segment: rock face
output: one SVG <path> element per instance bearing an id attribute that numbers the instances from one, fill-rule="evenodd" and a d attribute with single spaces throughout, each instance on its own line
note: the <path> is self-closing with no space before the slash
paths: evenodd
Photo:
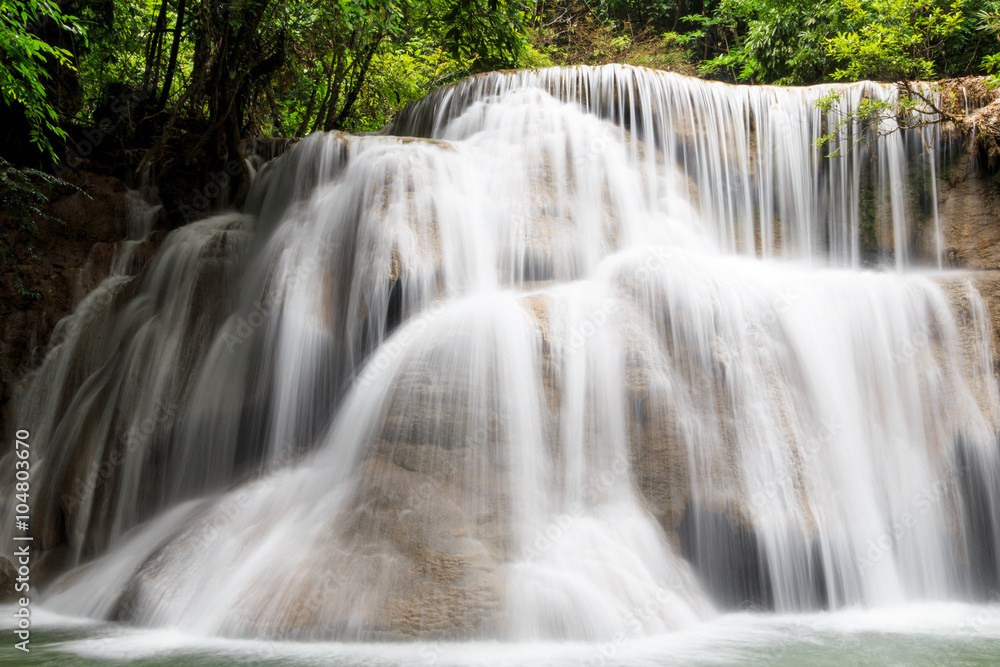
<path id="1" fill-rule="evenodd" d="M 992 335 L 992 343 L 994 351 L 994 371 L 1000 379 L 1000 359 L 997 355 L 1000 348 L 1000 270 L 990 270 L 970 274 L 970 279 L 989 308 L 989 318 Z M 994 226 L 1000 226 L 995 223 Z"/>
<path id="2" fill-rule="evenodd" d="M 495 624 L 504 596 L 497 555 L 484 541 L 473 538 L 482 528 L 483 517 L 471 515 L 458 488 L 430 475 L 412 472 L 375 458 L 367 467 L 349 520 L 343 528 L 351 543 L 364 546 L 361 569 L 370 569 L 372 574 L 378 571 L 378 561 L 386 558 L 401 559 L 406 566 L 392 568 L 395 582 L 383 582 L 379 589 L 387 596 L 366 623 L 372 638 L 441 637 L 478 636 Z"/>
<path id="3" fill-rule="evenodd" d="M 16 569 L 8 558 L 0 556 L 0 604 L 7 604 L 12 602 L 17 599 L 17 594 L 15 590 Z"/>
<path id="4" fill-rule="evenodd" d="M 304 538 L 293 565 L 284 572 L 254 572 L 254 584 L 244 589 L 221 628 L 225 634 L 263 636 L 276 639 L 318 640 L 334 636 L 363 641 L 451 638 L 483 635 L 495 627 L 504 596 L 499 560 L 484 541 L 475 539 L 477 518 L 467 507 L 457 486 L 428 474 L 412 472 L 376 456 L 362 464 L 354 497 L 344 515 L 328 514 L 320 530 Z M 216 507 L 190 521 L 190 528 L 152 554 L 124 590 L 114 615 L 117 620 L 142 624 L 177 610 L 163 606 L 163 596 L 173 603 L 198 594 L 198 587 L 190 579 L 213 578 L 217 573 L 176 568 L 176 562 L 207 546 L 223 553 L 235 544 L 252 545 L 255 536 L 235 531 L 245 511 L 266 522 L 287 520 L 285 513 L 268 506 L 258 516 L 253 487 L 246 487 L 233 505 Z M 228 552 L 217 565 L 224 570 L 232 564 Z"/>
<path id="5" fill-rule="evenodd" d="M 28 371 L 37 365 L 45 351 L 53 328 L 109 272 L 115 243 L 123 238 L 128 204 L 125 184 L 116 178 L 84 172 L 71 172 L 65 178 L 82 190 L 55 199 L 48 209 L 49 214 L 65 222 L 65 226 L 55 221 L 39 221 L 39 235 L 30 237 L 13 229 L 16 223 L 0 212 L 0 224 L 18 247 L 32 242 L 36 258 L 23 257 L 23 277 L 6 261 L 0 271 L 0 289 L 5 295 L 0 301 L 0 383 L 0 433 L 5 437 L 20 426 L 11 422 L 14 417 L 11 401 L 16 387 Z M 15 281 L 19 281 L 25 289 L 39 293 L 37 300 L 19 293 Z"/>
<path id="6" fill-rule="evenodd" d="M 965 153 L 939 178 L 938 207 L 942 230 L 944 259 L 949 265 L 979 269 L 1000 269 L 1000 185 L 978 165 L 971 155 Z"/>
<path id="7" fill-rule="evenodd" d="M 62 178 L 80 189 L 53 192 L 46 213 L 53 219 L 37 220 L 38 234 L 29 234 L 19 227 L 19 223 L 0 212 L 0 222 L 16 253 L 19 266 L 5 263 L 0 271 L 0 287 L 6 294 L 0 301 L 0 434 L 7 443 L 17 429 L 27 429 L 37 437 L 39 421 L 25 416 L 24 407 L 28 377 L 37 377 L 50 350 L 66 340 L 71 326 L 57 324 L 73 311 L 110 275 L 121 276 L 122 286 L 118 293 L 118 308 L 134 293 L 136 277 L 155 253 L 164 235 L 160 232 L 149 233 L 143 240 L 126 240 L 138 200 L 123 182 L 113 177 L 73 170 Z M 66 554 L 63 531 L 44 519 L 44 512 L 34 511 L 37 559 L 33 573 L 35 583 L 43 583 L 76 562 Z M 41 378 L 41 391 L 54 395 L 77 388 L 70 382 Z M 38 495 L 44 495 L 42 478 L 33 477 Z M 145 220 L 154 226 L 157 208 Z M 25 254 L 32 245 L 34 254 Z M 37 292 L 37 297 L 24 292 Z"/>
<path id="8" fill-rule="evenodd" d="M 976 339 L 983 334 L 988 334 L 993 357 L 989 361 L 993 374 L 1000 382 L 1000 270 L 985 270 L 958 273 L 939 280 L 960 323 L 963 348 L 968 354 L 965 360 L 966 372 L 974 372 L 974 365 L 984 363 L 972 355 Z M 988 327 L 988 331 L 978 332 L 970 325 L 977 314 L 986 318 L 984 324 Z M 981 298 L 988 312 L 984 313 L 976 313 L 979 306 L 967 291 L 970 285 Z"/>

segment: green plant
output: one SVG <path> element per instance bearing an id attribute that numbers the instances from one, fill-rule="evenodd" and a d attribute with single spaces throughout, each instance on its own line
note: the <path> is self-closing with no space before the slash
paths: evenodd
<path id="1" fill-rule="evenodd" d="M 65 138 L 66 134 L 60 125 L 59 113 L 48 96 L 45 83 L 51 76 L 47 69 L 52 63 L 73 68 L 73 55 L 67 50 L 50 44 L 38 37 L 32 30 L 44 22 L 50 22 L 60 29 L 72 32 L 82 39 L 85 33 L 74 17 L 63 15 L 56 0 L 1 0 L 0 9 L 0 99 L 7 106 L 21 105 L 30 126 L 31 141 L 54 159 L 55 155 L 50 136 Z"/>
<path id="2" fill-rule="evenodd" d="M 958 32 L 966 18 L 963 9 L 964 0 L 956 0 L 949 5 L 939 4 L 926 0 L 840 0 L 849 13 L 848 21 L 850 28 L 839 32 L 826 41 L 829 55 L 844 64 L 833 73 L 833 78 L 854 80 L 866 78 L 895 81 L 913 79 L 932 79 L 936 71 L 934 56 L 946 46 L 947 40 Z"/>
<path id="3" fill-rule="evenodd" d="M 49 195 L 44 191 L 62 187 L 72 188 L 79 191 L 75 186 L 45 172 L 28 168 L 17 168 L 0 156 L 0 209 L 8 218 L 11 224 L 0 229 L 0 256 L 15 269 L 14 286 L 20 295 L 39 300 L 41 295 L 25 286 L 22 281 L 24 272 L 18 259 L 22 256 L 37 260 L 33 240 L 39 233 L 37 220 L 46 220 L 65 225 L 65 221 L 45 213 L 45 207 L 50 201 Z"/>
<path id="4" fill-rule="evenodd" d="M 842 24 L 843 8 L 836 2 L 817 4 L 796 0 L 723 0 L 711 15 L 684 17 L 696 28 L 688 34 L 703 45 L 702 60 L 699 70 L 705 76 L 726 76 L 734 80 L 789 85 L 812 83 L 824 78 L 832 65 L 826 51 L 825 36 Z"/>

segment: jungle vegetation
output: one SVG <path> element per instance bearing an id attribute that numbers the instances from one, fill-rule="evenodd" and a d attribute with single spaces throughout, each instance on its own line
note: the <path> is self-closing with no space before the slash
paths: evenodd
<path id="1" fill-rule="evenodd" d="M 170 210 L 171 188 L 186 193 L 226 167 L 246 139 L 301 136 L 315 130 L 375 131 L 403 106 L 432 89 L 473 73 L 506 68 L 621 61 L 735 82 L 797 84 L 866 78 L 901 81 L 991 73 L 1000 66 L 1000 0 L 832 0 L 822 3 L 799 0 L 535 0 L 277 0 L 0 0 L 0 155 L 6 160 L 0 174 L 30 167 L 54 174 L 87 161 L 116 174 L 152 173 Z M 219 196 L 221 201 L 238 202 L 249 181 L 244 168 Z"/>

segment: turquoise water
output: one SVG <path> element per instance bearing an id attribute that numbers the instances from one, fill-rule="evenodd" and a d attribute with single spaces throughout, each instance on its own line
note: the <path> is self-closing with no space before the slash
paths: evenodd
<path id="1" fill-rule="evenodd" d="M 597 644 L 570 643 L 507 644 L 496 642 L 447 643 L 341 644 L 246 641 L 192 636 L 169 631 L 128 628 L 108 623 L 87 623 L 36 612 L 29 655 L 14 649 L 8 609 L 3 607 L 5 639 L 0 647 L 0 665 L 104 665 L 111 664 L 203 666 L 237 664 L 278 665 L 324 665 L 359 667 L 535 666 L 539 667 L 602 666 L 640 667 L 666 665 L 689 666 L 744 665 L 772 666 L 913 665 L 970 666 L 1000 665 L 1000 605 L 976 606 L 952 603 L 937 603 L 875 610 L 853 610 L 810 615 L 780 616 L 760 614 L 727 615 L 688 630 L 658 637 Z"/>

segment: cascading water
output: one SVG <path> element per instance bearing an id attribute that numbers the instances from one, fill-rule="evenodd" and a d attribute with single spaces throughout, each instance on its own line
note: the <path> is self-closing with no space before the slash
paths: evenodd
<path id="1" fill-rule="evenodd" d="M 928 599 L 974 598 L 1000 583 L 996 435 L 1000 411 L 985 306 L 971 286 L 961 286 L 966 322 L 936 282 L 906 268 L 941 262 L 937 214 L 916 204 L 913 190 L 931 189 L 946 141 L 936 128 L 892 134 L 870 147 L 840 138 L 843 157 L 827 160 L 813 143 L 833 121 L 814 106 L 830 88 L 735 87 L 631 68 L 610 66 L 484 75 L 438 91 L 408 109 L 380 136 L 312 135 L 260 171 L 243 211 L 197 222 L 171 233 L 141 275 L 113 275 L 56 329 L 53 348 L 19 404 L 43 451 L 34 469 L 37 543 L 82 564 L 50 586 L 43 605 L 61 612 L 220 635 L 331 639 L 449 637 L 604 639 L 660 633 L 698 623 L 721 609 L 747 606 L 792 611 Z M 864 82 L 837 88 L 848 110 L 865 96 L 892 97 L 892 89 Z M 881 261 L 901 271 L 861 271 L 862 264 Z"/>

